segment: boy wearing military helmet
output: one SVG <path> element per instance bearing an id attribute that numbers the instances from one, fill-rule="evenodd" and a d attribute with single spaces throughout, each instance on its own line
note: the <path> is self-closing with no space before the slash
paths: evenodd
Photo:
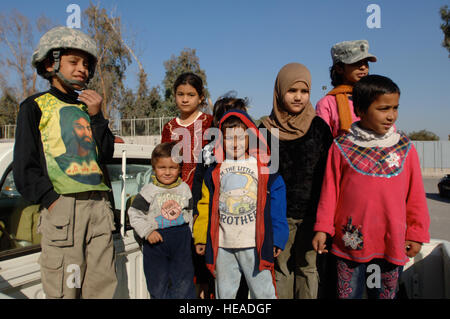
<path id="1" fill-rule="evenodd" d="M 41 205 L 38 231 L 42 234 L 40 259 L 42 284 L 47 298 L 113 298 L 117 283 L 112 232 L 114 228 L 113 215 L 108 197 L 109 188 L 101 166 L 112 157 L 114 150 L 114 138 L 101 111 L 102 98 L 96 91 L 86 89 L 87 84 L 94 75 L 97 51 L 95 41 L 79 30 L 65 27 L 55 27 L 43 35 L 32 57 L 32 63 L 38 74 L 48 80 L 51 86 L 49 90 L 29 97 L 21 103 L 17 120 L 13 166 L 14 178 L 17 188 L 26 200 Z"/>

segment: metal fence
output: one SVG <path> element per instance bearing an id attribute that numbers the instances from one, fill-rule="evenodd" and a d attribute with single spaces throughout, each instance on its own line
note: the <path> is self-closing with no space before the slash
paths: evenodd
<path id="1" fill-rule="evenodd" d="M 162 131 L 164 125 L 171 120 L 171 117 L 160 117 L 158 118 L 142 118 L 126 119 L 122 119 L 118 121 L 119 126 L 118 130 L 117 135 L 124 136 L 140 136 L 161 135 Z"/>
<path id="2" fill-rule="evenodd" d="M 0 139 L 14 139 L 15 135 L 15 131 L 16 125 L 10 124 L 8 125 L 2 125 L 0 128 L 1 128 L 0 133 Z"/>
<path id="3" fill-rule="evenodd" d="M 157 118 L 146 118 L 124 119 L 117 121 L 117 125 L 115 128 L 111 127 L 111 129 L 116 135 L 123 136 L 146 136 L 161 135 L 162 131 L 164 125 L 171 120 L 171 117 L 161 117 Z M 15 135 L 15 131 L 16 125 L 11 124 L 7 125 L 0 126 L 0 139 L 14 139 Z"/>
<path id="4" fill-rule="evenodd" d="M 436 171 L 437 172 L 450 170 L 450 141 L 412 141 L 418 153 L 422 170 L 430 172 Z M 113 130 L 115 134 L 124 137 L 143 137 L 145 136 L 152 137 L 161 135 L 163 127 L 171 118 L 169 117 L 160 117 L 158 118 L 146 118 L 122 119 L 118 121 L 118 127 Z M 0 131 L 0 140 L 14 139 L 15 133 L 15 125 L 2 125 Z"/>

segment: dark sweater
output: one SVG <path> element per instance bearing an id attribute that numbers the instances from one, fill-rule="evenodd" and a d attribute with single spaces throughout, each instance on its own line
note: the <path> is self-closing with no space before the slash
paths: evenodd
<path id="1" fill-rule="evenodd" d="M 14 151 L 13 171 L 15 183 L 18 190 L 25 199 L 33 203 L 40 204 L 48 208 L 60 195 L 54 190 L 53 185 L 48 175 L 45 157 L 41 140 L 41 133 L 39 129 L 39 124 L 41 119 L 42 113 L 36 101 L 38 97 L 44 94 L 50 93 L 60 100 L 69 104 L 79 104 L 78 97 L 75 91 L 71 94 L 66 94 L 53 87 L 48 91 L 39 93 L 29 97 L 21 103 L 17 120 L 17 124 Z M 100 111 L 97 115 L 90 117 L 90 123 L 94 139 L 98 149 L 98 162 L 100 165 L 106 163 L 112 158 L 114 150 L 114 137 L 108 127 L 109 121 L 104 118 Z"/>
<path id="2" fill-rule="evenodd" d="M 272 147 L 270 130 L 267 135 L 267 141 L 271 150 L 272 164 L 274 161 L 274 157 L 279 155 L 279 172 L 283 178 L 286 185 L 287 207 L 287 217 L 298 219 L 311 218 L 314 222 L 316 214 L 328 152 L 333 140 L 329 126 L 320 117 L 316 116 L 313 120 L 307 133 L 303 136 L 297 139 L 289 141 L 285 141 L 279 140 L 279 148 Z M 262 123 L 259 128 L 265 128 Z"/>

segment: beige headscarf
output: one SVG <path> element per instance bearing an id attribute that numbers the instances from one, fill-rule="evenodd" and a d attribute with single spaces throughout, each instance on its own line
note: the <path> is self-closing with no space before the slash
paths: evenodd
<path id="1" fill-rule="evenodd" d="M 299 63 L 289 63 L 280 70 L 277 76 L 275 83 L 273 101 L 273 108 L 270 116 L 262 120 L 264 126 L 268 129 L 275 128 L 279 128 L 279 140 L 293 140 L 301 137 L 307 133 L 313 119 L 316 115 L 314 108 L 309 100 L 308 103 L 300 113 L 296 114 L 291 114 L 286 111 L 284 105 L 284 96 L 288 90 L 294 83 L 301 82 L 305 83 L 310 90 L 311 88 L 311 75 L 308 69 L 303 65 Z"/>

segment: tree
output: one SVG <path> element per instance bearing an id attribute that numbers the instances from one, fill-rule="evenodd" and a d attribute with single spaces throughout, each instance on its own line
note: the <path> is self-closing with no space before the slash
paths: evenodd
<path id="1" fill-rule="evenodd" d="M 446 5 L 440 8 L 440 10 L 441 20 L 442 18 L 443 22 L 440 26 L 440 27 L 444 34 L 444 39 L 442 43 L 442 46 L 446 48 L 450 53 L 450 27 L 449 23 L 450 19 L 450 10 L 449 10 L 447 5 Z M 450 55 L 449 53 L 449 57 L 450 59 Z"/>
<path id="2" fill-rule="evenodd" d="M 122 25 L 119 17 L 114 17 L 112 12 L 108 15 L 105 9 L 101 9 L 97 6 L 91 5 L 85 12 L 89 22 L 89 26 L 88 31 L 97 42 L 98 50 L 98 60 L 96 76 L 93 78 L 91 87 L 99 92 L 103 95 L 103 110 L 105 114 L 111 118 L 114 114 L 116 118 L 138 118 L 153 117 L 162 107 L 162 102 L 159 93 L 159 87 L 154 87 L 149 89 L 147 82 L 147 75 L 142 64 L 132 48 L 125 39 L 122 33 Z M 125 88 L 123 81 L 125 78 L 125 72 L 127 68 L 132 62 L 134 59 L 139 67 L 138 80 L 138 88 L 135 95 L 132 89 Z"/>
<path id="3" fill-rule="evenodd" d="M 179 56 L 172 55 L 170 59 L 164 62 L 164 66 L 166 70 L 165 77 L 163 81 L 164 91 L 164 106 L 166 113 L 173 115 L 178 113 L 175 103 L 175 99 L 173 90 L 173 86 L 178 76 L 185 72 L 192 72 L 198 75 L 202 80 L 205 88 L 204 93 L 206 101 L 210 96 L 207 86 L 206 74 L 204 70 L 200 68 L 199 59 L 196 55 L 196 50 L 194 49 L 185 48 L 181 51 Z M 204 109 L 203 111 L 208 111 Z"/>
<path id="4" fill-rule="evenodd" d="M 165 115 L 162 108 L 162 102 L 161 97 L 159 93 L 159 86 L 149 89 L 147 83 L 147 75 L 142 68 L 139 73 L 139 85 L 138 90 L 136 96 L 135 109 L 136 117 L 159 117 Z"/>
<path id="5" fill-rule="evenodd" d="M 7 53 L 0 60 L 0 72 L 3 76 L 2 85 L 3 89 L 13 87 L 17 88 L 14 92 L 16 100 L 22 100 L 33 94 L 37 91 L 37 75 L 30 63 L 31 56 L 34 48 L 33 47 L 34 40 L 33 35 L 33 25 L 26 16 L 23 15 L 16 10 L 14 10 L 5 15 L 0 15 L 0 44 Z M 53 23 L 43 15 L 35 21 L 35 27 L 39 32 L 43 33 L 49 30 Z M 11 83 L 16 77 L 9 77 L 9 70 L 18 75 L 18 84 Z M 8 78 L 8 84 L 6 84 L 6 78 Z"/>
<path id="6" fill-rule="evenodd" d="M 411 140 L 422 141 L 437 141 L 440 139 L 439 138 L 435 133 L 425 130 L 421 130 L 419 131 L 414 131 L 408 134 L 408 136 Z"/>
<path id="7" fill-rule="evenodd" d="M 124 44 L 121 31 L 122 27 L 120 17 L 109 17 L 105 9 L 91 4 L 84 12 L 88 22 L 87 32 L 93 37 L 97 45 L 97 55 L 98 61 L 95 75 L 89 84 L 90 88 L 98 92 L 103 96 L 102 109 L 105 116 L 113 120 L 119 117 L 120 101 L 123 100 L 122 94 L 126 92 L 123 82 L 127 66 L 132 62 L 130 53 L 128 49 Z"/>
<path id="8" fill-rule="evenodd" d="M 0 126 L 10 124 L 15 124 L 19 104 L 14 95 L 15 94 L 11 94 L 11 90 L 4 89 L 2 93 L 2 97 L 0 99 Z"/>

